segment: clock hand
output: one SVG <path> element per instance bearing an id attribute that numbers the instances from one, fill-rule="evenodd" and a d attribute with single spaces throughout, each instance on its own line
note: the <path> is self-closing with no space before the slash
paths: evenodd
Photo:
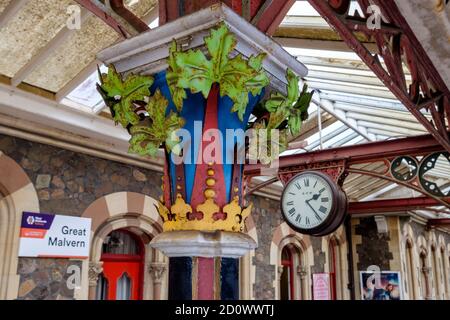
<path id="1" fill-rule="evenodd" d="M 320 197 L 321 193 L 313 195 L 314 196 L 310 199 L 305 201 L 308 202 L 314 200 L 315 201 Z"/>
<path id="2" fill-rule="evenodd" d="M 306 201 L 307 204 L 311 209 L 314 213 L 317 219 L 320 221 L 322 220 L 320 216 L 311 205 L 309 202 L 309 200 Z"/>
<path id="3" fill-rule="evenodd" d="M 323 191 L 321 193 L 320 191 L 317 195 L 316 193 L 311 200 L 317 200 L 321 195 Z"/>

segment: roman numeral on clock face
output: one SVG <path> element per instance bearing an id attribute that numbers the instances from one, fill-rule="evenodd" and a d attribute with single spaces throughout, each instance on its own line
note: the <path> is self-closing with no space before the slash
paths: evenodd
<path id="1" fill-rule="evenodd" d="M 301 191 L 301 186 L 299 182 L 296 182 L 295 185 L 299 191 L 300 189 Z"/>
<path id="2" fill-rule="evenodd" d="M 321 202 L 325 203 L 328 202 L 329 202 L 329 198 L 327 197 L 323 197 L 322 199 L 321 197 Z"/>
<path id="3" fill-rule="evenodd" d="M 302 218 L 302 216 L 298 215 L 297 214 L 296 221 L 297 223 L 301 223 L 300 222 Z"/>
<path id="4" fill-rule="evenodd" d="M 319 209 L 320 212 L 325 213 L 326 213 L 327 209 L 327 208 L 323 206 L 322 205 Z"/>
<path id="5" fill-rule="evenodd" d="M 310 225 L 310 222 L 309 217 L 306 217 L 306 225 Z"/>
<path id="6" fill-rule="evenodd" d="M 296 209 L 294 208 L 292 208 L 288 211 L 291 216 L 292 216 L 296 213 Z"/>
<path id="7" fill-rule="evenodd" d="M 308 179 L 304 179 L 304 183 L 305 187 L 309 187 L 310 183 L 309 179 L 307 178 Z"/>
<path id="8" fill-rule="evenodd" d="M 287 205 L 292 206 L 294 205 L 294 202 L 293 201 L 289 201 L 288 203 L 287 201 Z"/>

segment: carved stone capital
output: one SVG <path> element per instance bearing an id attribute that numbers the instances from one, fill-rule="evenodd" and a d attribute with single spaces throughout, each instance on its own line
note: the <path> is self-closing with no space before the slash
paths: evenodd
<path id="1" fill-rule="evenodd" d="M 152 277 L 154 283 L 157 284 L 161 283 L 162 281 L 162 279 L 167 269 L 167 264 L 162 262 L 154 262 L 149 264 L 148 270 Z"/>
<path id="2" fill-rule="evenodd" d="M 305 279 L 307 275 L 307 272 L 305 267 L 303 266 L 298 266 L 297 268 L 297 272 L 300 278 L 301 279 Z"/>
<path id="3" fill-rule="evenodd" d="M 90 261 L 89 264 L 88 279 L 89 277 L 89 286 L 96 286 L 97 284 L 99 275 L 103 272 L 103 262 L 101 261 L 96 262 L 92 261 Z"/>
<path id="4" fill-rule="evenodd" d="M 429 267 L 423 267 L 422 270 L 423 273 L 428 276 L 430 274 L 431 270 L 431 268 Z"/>
<path id="5" fill-rule="evenodd" d="M 281 279 L 281 276 L 283 272 L 284 268 L 284 267 L 283 265 L 279 265 L 277 268 L 278 274 L 278 278 Z"/>

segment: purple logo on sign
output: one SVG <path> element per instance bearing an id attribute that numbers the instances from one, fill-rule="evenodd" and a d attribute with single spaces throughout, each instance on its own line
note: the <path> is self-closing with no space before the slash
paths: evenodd
<path id="1" fill-rule="evenodd" d="M 49 214 L 37 213 L 27 212 L 23 212 L 22 220 L 21 223 L 21 227 L 24 228 L 42 229 L 49 230 L 54 218 L 54 215 Z"/>

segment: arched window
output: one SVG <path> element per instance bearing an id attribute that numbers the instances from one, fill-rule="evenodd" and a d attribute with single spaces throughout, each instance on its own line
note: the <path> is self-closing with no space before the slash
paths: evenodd
<path id="1" fill-rule="evenodd" d="M 304 280 L 306 272 L 305 272 L 302 259 L 302 250 L 293 244 L 288 244 L 283 247 L 281 254 L 281 263 L 279 276 L 280 282 L 280 300 L 299 300 L 304 299 L 305 293 L 305 287 Z"/>
<path id="2" fill-rule="evenodd" d="M 141 247 L 139 241 L 132 233 L 125 230 L 117 230 L 110 233 L 106 238 L 103 244 L 102 250 L 102 254 L 110 254 L 133 255 L 138 255 Z"/>
<path id="3" fill-rule="evenodd" d="M 329 259 L 329 263 L 330 285 L 330 295 L 332 300 L 342 299 L 340 292 L 341 290 L 341 276 L 340 253 L 340 248 L 338 243 L 336 239 L 332 238 L 329 242 L 328 255 Z"/>
<path id="4" fill-rule="evenodd" d="M 407 290 L 410 300 L 416 299 L 417 298 L 417 294 L 415 286 L 415 279 L 413 274 L 414 270 L 413 253 L 413 244 L 409 241 L 407 241 L 406 244 L 405 250 L 406 262 L 406 266 L 407 286 Z"/>
<path id="5" fill-rule="evenodd" d="M 130 277 L 127 272 L 124 272 L 117 282 L 116 293 L 116 300 L 130 300 L 131 296 L 131 285 L 132 281 Z"/>

